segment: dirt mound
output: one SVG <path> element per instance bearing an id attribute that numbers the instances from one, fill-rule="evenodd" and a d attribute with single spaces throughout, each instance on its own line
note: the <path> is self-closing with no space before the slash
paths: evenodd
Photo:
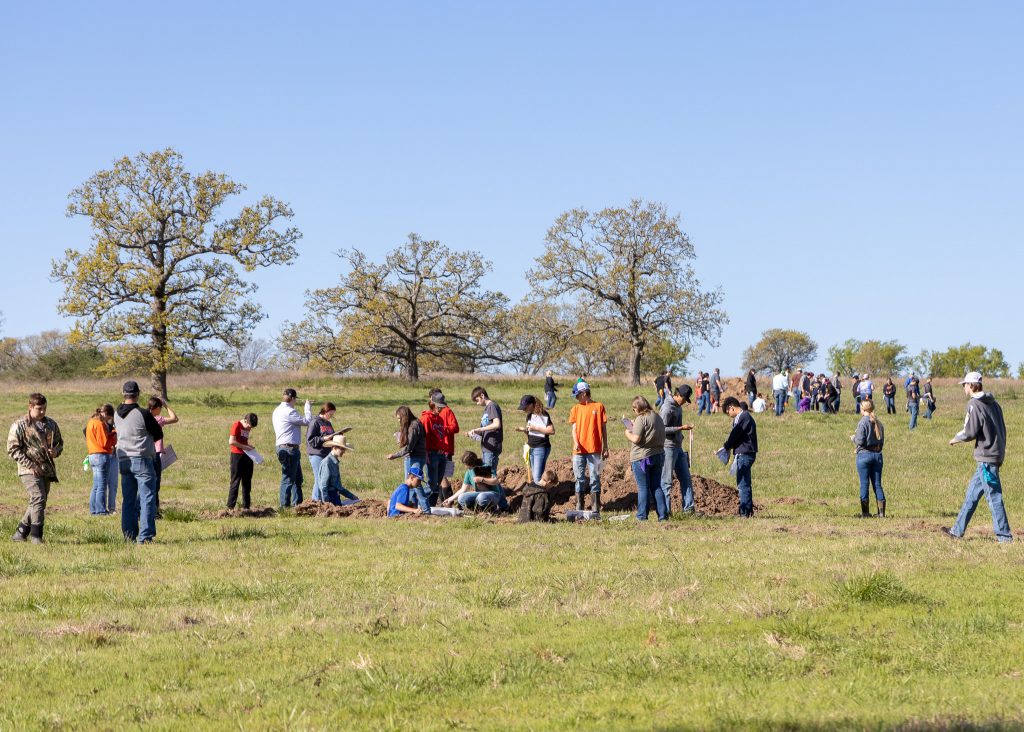
<path id="1" fill-rule="evenodd" d="M 214 519 L 239 518 L 267 518 L 275 516 L 278 512 L 275 508 L 268 506 L 267 507 L 251 508 L 246 509 L 242 508 L 229 509 L 225 508 L 211 514 L 210 517 Z"/>
<path id="2" fill-rule="evenodd" d="M 604 464 L 601 475 L 602 508 L 607 511 L 635 511 L 637 507 L 637 491 L 627 450 L 613 451 Z M 704 515 L 734 515 L 738 513 L 739 503 L 737 488 L 698 475 L 693 475 L 695 511 Z M 552 502 L 552 514 L 561 515 L 574 507 L 575 481 L 570 457 L 549 460 L 547 468 L 554 470 L 558 476 L 559 483 L 549 491 Z M 507 493 L 510 507 L 514 513 L 522 502 L 521 489 L 531 480 L 525 465 L 517 464 L 499 468 L 499 478 Z M 682 503 L 679 482 L 673 479 L 672 504 L 675 512 L 681 508 Z"/>
<path id="3" fill-rule="evenodd" d="M 386 518 L 388 505 L 386 501 L 374 499 L 363 499 L 358 502 L 343 506 L 338 506 L 328 503 L 312 501 L 306 501 L 295 507 L 295 513 L 299 516 L 330 517 L 381 518 Z"/>

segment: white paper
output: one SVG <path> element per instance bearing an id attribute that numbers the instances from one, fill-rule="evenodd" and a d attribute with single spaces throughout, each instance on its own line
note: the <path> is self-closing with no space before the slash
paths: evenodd
<path id="1" fill-rule="evenodd" d="M 727 465 L 729 462 L 729 453 L 724 447 L 715 452 L 716 455 L 723 465 Z"/>
<path id="2" fill-rule="evenodd" d="M 258 465 L 263 463 L 264 461 L 263 457 L 255 449 L 251 447 L 246 447 L 248 448 L 243 448 L 243 452 L 251 459 L 254 464 Z"/>
<path id="3" fill-rule="evenodd" d="M 177 461 L 177 455 L 172 445 L 166 444 L 164 447 L 164 451 L 160 456 L 162 470 L 166 470 L 171 465 Z"/>

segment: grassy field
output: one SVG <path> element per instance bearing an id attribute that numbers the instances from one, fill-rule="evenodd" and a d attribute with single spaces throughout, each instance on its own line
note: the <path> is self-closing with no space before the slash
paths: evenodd
<path id="1" fill-rule="evenodd" d="M 48 509 L 47 546 L 0 544 L 0 729 L 564 729 L 855 728 L 1018 729 L 1024 727 L 1024 543 L 997 545 L 984 501 L 965 540 L 954 543 L 936 530 L 952 522 L 973 467 L 970 447 L 946 445 L 963 420 L 963 393 L 948 383 L 938 389 L 940 411 L 910 434 L 903 413 L 887 418 L 885 485 L 890 519 L 860 520 L 850 434 L 857 423 L 848 399 L 842 415 L 758 416 L 761 451 L 754 467 L 754 496 L 764 507 L 754 520 L 694 518 L 669 522 L 529 525 L 495 524 L 481 518 L 385 521 L 296 517 L 214 520 L 204 517 L 224 504 L 228 483 L 227 431 L 232 421 L 251 409 L 263 420 L 252 441 L 271 455 L 270 414 L 284 385 L 317 402 L 328 398 L 340 406 L 335 426 L 351 425 L 357 450 L 341 464 L 346 485 L 361 495 L 384 498 L 401 478 L 401 466 L 382 459 L 393 447 L 394 407 L 405 402 L 419 412 L 429 386 L 440 382 L 465 429 L 476 425 L 480 411 L 468 401 L 473 382 L 443 380 L 414 387 L 398 382 L 263 377 L 171 382 L 173 404 L 183 421 L 166 431 L 181 459 L 164 476 L 164 513 L 155 545 L 139 547 L 121 541 L 118 517 L 90 517 L 81 428 L 97 403 L 118 400 L 115 382 L 52 384 L 45 391 L 68 444 Z M 993 386 L 1005 410 L 1011 444 L 1003 475 L 1010 525 L 1018 529 L 1024 507 L 1019 487 L 1024 470 L 1024 385 L 1007 381 Z M 732 482 L 711 454 L 728 432 L 727 417 L 697 418 L 695 472 Z M 12 462 L 0 461 L 0 529 L 9 537 L 26 503 Z M 520 394 L 539 391 L 539 382 L 494 381 L 485 384 L 513 424 Z M 278 468 L 274 461 L 256 470 L 253 505 L 277 505 Z M 23 412 L 29 386 L 9 383 L 0 392 L 0 417 L 6 425 Z M 594 395 L 618 417 L 638 390 L 597 383 Z M 556 409 L 555 457 L 567 454 L 567 394 Z M 505 451 L 511 460 L 521 439 L 508 431 Z M 612 447 L 627 447 L 619 429 L 612 429 Z"/>

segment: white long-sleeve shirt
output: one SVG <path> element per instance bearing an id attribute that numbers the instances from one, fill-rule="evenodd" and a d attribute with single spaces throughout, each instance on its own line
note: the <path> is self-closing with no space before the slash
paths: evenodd
<path id="1" fill-rule="evenodd" d="M 773 376 L 773 390 L 776 391 L 781 390 L 785 390 L 788 385 L 786 376 L 780 373 Z"/>
<path id="2" fill-rule="evenodd" d="M 304 415 L 300 415 L 294 407 L 286 402 L 280 403 L 274 410 L 272 416 L 272 422 L 275 433 L 275 445 L 299 445 L 302 441 L 302 426 L 309 424 L 312 418 L 310 404 L 307 399 L 304 408 Z"/>

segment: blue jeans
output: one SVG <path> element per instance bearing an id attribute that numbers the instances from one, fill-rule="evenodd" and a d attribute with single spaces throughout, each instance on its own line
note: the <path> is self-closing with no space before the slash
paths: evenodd
<path id="1" fill-rule="evenodd" d="M 465 510 L 497 510 L 500 506 L 502 495 L 499 491 L 482 491 L 478 492 L 468 492 L 459 496 L 458 501 L 461 508 Z"/>
<path id="2" fill-rule="evenodd" d="M 860 481 L 860 501 L 869 501 L 869 483 L 873 488 L 876 501 L 881 502 L 886 501 L 882 485 L 883 457 L 881 453 L 875 453 L 868 451 L 863 451 L 856 454 L 856 465 Z"/>
<path id="3" fill-rule="evenodd" d="M 748 407 L 752 408 L 753 403 L 756 398 L 756 394 L 753 392 L 747 392 L 748 403 Z"/>
<path id="4" fill-rule="evenodd" d="M 1008 542 L 1013 540 L 1003 502 L 1001 484 L 998 465 L 978 461 L 976 470 L 966 489 L 965 499 L 951 532 L 957 536 L 963 536 L 982 496 L 986 497 L 992 516 L 993 526 L 998 542 Z"/>
<path id="5" fill-rule="evenodd" d="M 440 496 L 441 484 L 447 462 L 447 454 L 436 451 L 430 451 L 427 456 L 427 469 L 429 492 L 428 502 L 433 506 L 437 504 L 438 497 Z"/>
<path id="6" fill-rule="evenodd" d="M 90 496 L 90 514 L 99 515 L 115 512 L 116 508 L 116 500 L 119 465 L 117 460 L 112 454 L 98 453 L 89 454 L 89 462 L 93 472 L 93 487 Z"/>
<path id="7" fill-rule="evenodd" d="M 549 445 L 541 447 L 531 447 L 529 453 L 529 459 L 532 479 L 534 483 L 539 483 L 542 478 L 551 449 Z"/>
<path id="8" fill-rule="evenodd" d="M 778 389 L 773 392 L 775 403 L 775 416 L 780 416 L 783 414 L 784 406 L 784 402 L 786 395 L 786 389 Z"/>
<path id="9" fill-rule="evenodd" d="M 557 399 L 556 392 L 546 392 L 546 403 L 547 409 L 551 409 L 555 406 Z"/>
<path id="10" fill-rule="evenodd" d="M 932 415 L 935 410 L 933 406 L 935 402 L 926 401 L 926 413 L 922 416 L 926 419 L 932 419 Z"/>
<path id="11" fill-rule="evenodd" d="M 637 519 L 643 521 L 648 519 L 651 495 L 653 494 L 658 520 L 667 520 L 669 516 L 664 499 L 664 494 L 661 487 L 662 471 L 666 455 L 662 452 L 641 460 L 632 461 L 631 466 L 638 490 L 638 504 Z"/>
<path id="12" fill-rule="evenodd" d="M 358 500 L 357 496 L 346 489 L 343 488 L 339 490 L 321 490 L 322 501 L 335 505 L 341 505 L 341 496 L 346 496 L 344 497 L 350 500 Z"/>
<path id="13" fill-rule="evenodd" d="M 661 480 L 661 486 L 667 515 L 671 515 L 671 493 L 673 474 L 679 480 L 683 504 L 682 511 L 691 514 L 694 510 L 694 497 L 692 479 L 689 468 L 689 456 L 682 448 L 670 447 L 666 444 Z"/>
<path id="14" fill-rule="evenodd" d="M 319 483 L 319 469 L 320 465 L 325 458 L 319 455 L 314 455 L 310 454 L 308 457 L 312 471 L 312 480 L 313 486 L 311 500 L 316 501 L 325 501 L 326 499 L 323 494 L 322 489 Z"/>
<path id="15" fill-rule="evenodd" d="M 491 468 L 492 474 L 493 476 L 497 476 L 498 465 L 500 456 L 500 453 L 496 453 L 483 449 L 481 451 L 481 456 L 482 464 Z"/>
<path id="16" fill-rule="evenodd" d="M 295 506 L 303 501 L 302 487 L 303 481 L 300 452 L 298 447 L 277 446 L 277 455 L 282 471 L 279 494 L 279 503 L 281 507 Z"/>
<path id="17" fill-rule="evenodd" d="M 600 475 L 602 464 L 602 459 L 600 453 L 591 453 L 589 454 L 576 454 L 572 455 L 573 470 L 575 481 L 575 493 L 580 494 L 586 492 L 587 482 L 586 472 L 589 465 L 589 475 L 590 493 L 596 495 L 600 493 Z"/>
<path id="18" fill-rule="evenodd" d="M 739 495 L 739 516 L 753 517 L 752 484 L 751 468 L 755 460 L 756 456 L 752 454 L 741 454 L 735 456 L 737 488 Z"/>
<path id="19" fill-rule="evenodd" d="M 886 410 L 887 414 L 896 414 L 895 401 L 894 396 L 884 396 L 884 400 L 886 405 Z"/>
<path id="20" fill-rule="evenodd" d="M 121 522 L 123 534 L 127 540 L 142 543 L 153 539 L 156 534 L 156 503 L 153 458 L 145 457 L 119 458 L 119 470 L 121 477 L 122 501 L 122 515 Z"/>
<path id="21" fill-rule="evenodd" d="M 702 393 L 698 400 L 698 416 L 699 416 L 706 412 L 710 414 L 710 397 L 708 393 Z"/>
<path id="22" fill-rule="evenodd" d="M 909 422 L 909 429 L 911 430 L 915 429 L 917 422 L 919 411 L 919 403 L 912 402 L 908 402 L 908 410 L 910 415 Z"/>

